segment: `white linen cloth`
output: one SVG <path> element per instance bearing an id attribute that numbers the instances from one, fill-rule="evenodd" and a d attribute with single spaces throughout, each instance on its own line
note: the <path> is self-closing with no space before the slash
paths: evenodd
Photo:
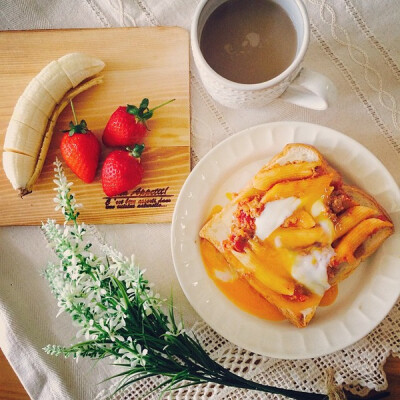
<path id="1" fill-rule="evenodd" d="M 394 0 L 369 1 L 355 0 L 303 0 L 311 18 L 311 42 L 305 61 L 307 67 L 324 73 L 334 82 L 338 90 L 338 101 L 325 112 L 311 111 L 278 100 L 263 110 L 230 110 L 215 103 L 204 90 L 193 65 L 191 71 L 192 159 L 194 164 L 211 148 L 223 139 L 243 129 L 260 123 L 284 120 L 305 121 L 324 125 L 342 132 L 358 141 L 375 154 L 399 183 L 400 179 L 400 131 L 399 112 L 400 90 L 400 27 L 398 20 L 398 2 Z M 0 229 L 0 346 L 31 397 L 36 400 L 105 398 L 110 386 L 98 383 L 115 372 L 106 360 L 95 365 L 89 360 L 72 360 L 48 356 L 41 349 L 48 344 L 71 344 L 76 332 L 67 314 L 56 319 L 57 305 L 41 273 L 48 260 L 54 258 L 38 227 L 8 227 Z M 386 383 L 381 367 L 389 353 L 400 353 L 399 329 L 400 314 L 399 302 L 383 323 L 366 338 L 341 352 L 319 359 L 303 362 L 274 360 L 249 354 L 228 343 L 202 324 L 197 324 L 195 328 L 211 353 L 220 344 L 228 353 L 224 365 L 236 367 L 239 359 L 250 359 L 248 376 L 277 385 L 306 390 L 325 391 L 321 370 L 330 365 L 336 370 L 336 381 L 363 395 L 370 388 L 382 390 Z M 169 25 L 188 28 L 198 0 L 2 0 L 0 4 L 0 30 Z M 151 225 L 118 225 L 98 227 L 108 242 L 127 255 L 134 253 L 140 265 L 147 270 L 147 276 L 161 294 L 167 297 L 172 292 L 188 326 L 199 320 L 182 293 L 174 271 L 170 250 L 170 224 Z M 210 388 L 197 388 L 189 395 L 181 393 L 175 398 L 208 398 L 205 393 L 211 393 L 214 398 L 248 399 L 254 398 L 254 393 L 222 391 Z M 125 398 L 134 399 L 143 394 L 142 387 L 127 390 Z"/>

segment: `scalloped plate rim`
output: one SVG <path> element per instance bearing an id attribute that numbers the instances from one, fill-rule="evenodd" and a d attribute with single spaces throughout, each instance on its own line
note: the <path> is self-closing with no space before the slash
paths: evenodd
<path id="1" fill-rule="evenodd" d="M 342 133 L 324 126 L 305 122 L 281 121 L 258 125 L 242 130 L 219 143 L 202 158 L 192 171 L 183 186 L 177 200 L 172 221 L 171 234 L 171 244 L 174 267 L 181 286 L 188 300 L 197 313 L 219 334 L 238 346 L 262 355 L 284 359 L 303 359 L 323 356 L 342 349 L 356 342 L 373 330 L 385 317 L 396 301 L 400 292 L 400 288 L 385 302 L 382 311 L 361 326 L 361 330 L 351 322 L 350 313 L 357 313 L 362 305 L 355 306 L 324 322 L 322 328 L 312 321 L 308 328 L 300 329 L 291 326 L 280 329 L 283 324 L 260 319 L 240 310 L 221 293 L 206 275 L 196 239 L 199 227 L 189 224 L 201 220 L 200 215 L 204 215 L 206 205 L 201 205 L 195 210 L 193 198 L 196 193 L 203 198 L 211 197 L 211 192 L 218 182 L 199 193 L 200 189 L 199 180 L 203 181 L 207 178 L 204 174 L 211 163 L 218 164 L 218 153 L 222 150 L 234 151 L 233 146 L 242 140 L 251 145 L 251 140 L 260 140 L 258 136 L 271 135 L 269 139 L 270 145 L 277 146 L 276 142 L 283 143 L 281 148 L 265 149 L 266 161 L 282 149 L 283 145 L 290 142 L 284 136 L 290 134 L 279 132 L 283 129 L 291 130 L 294 136 L 296 131 L 305 136 L 304 129 L 314 133 L 312 141 L 308 142 L 305 138 L 299 142 L 313 144 L 317 141 L 325 141 L 326 148 L 331 149 L 332 145 L 327 139 L 336 138 L 335 146 L 341 145 L 352 150 L 357 150 L 364 160 L 373 161 L 389 187 L 390 191 L 400 198 L 400 191 L 393 178 L 380 161 L 368 150 L 358 142 Z M 333 344 L 325 330 L 335 322 L 338 333 L 342 328 L 345 339 Z M 324 342 L 314 350 L 307 348 L 307 341 L 312 342 L 314 338 Z M 217 180 L 234 167 L 228 163 L 223 169 L 216 172 Z M 272 346 L 263 342 L 262 333 L 278 341 Z M 251 339 L 246 331 L 246 325 L 255 329 Z M 201 287 L 208 293 L 209 299 L 198 293 Z M 194 268 L 194 273 L 188 274 L 185 268 Z M 297 344 L 303 348 L 294 348 L 289 342 Z M 346 176 L 346 168 L 340 169 Z M 350 329 L 355 329 L 356 333 L 351 333 Z M 242 161 L 246 165 L 245 155 Z M 357 298 L 363 293 L 361 289 Z M 200 282 L 194 281 L 200 277 Z M 210 302 L 214 307 L 210 309 Z"/>

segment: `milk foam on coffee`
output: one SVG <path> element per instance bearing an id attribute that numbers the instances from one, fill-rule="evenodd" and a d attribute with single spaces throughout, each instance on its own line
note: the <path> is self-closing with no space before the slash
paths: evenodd
<path id="1" fill-rule="evenodd" d="M 279 75 L 291 64 L 296 54 L 297 42 L 297 34 L 291 19 L 279 5 L 270 0 L 229 0 L 215 9 L 210 16 L 205 24 L 200 37 L 200 47 L 204 57 L 212 69 L 222 76 L 234 82 L 248 84 L 265 82 Z"/>

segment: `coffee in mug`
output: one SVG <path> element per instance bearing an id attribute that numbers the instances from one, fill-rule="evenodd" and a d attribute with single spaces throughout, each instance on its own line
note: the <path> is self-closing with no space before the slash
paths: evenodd
<path id="1" fill-rule="evenodd" d="M 302 0 L 200 0 L 193 18 L 191 29 L 191 45 L 194 61 L 201 79 L 207 91 L 220 104 L 233 108 L 261 108 L 278 98 L 294 104 L 318 110 L 326 109 L 329 103 L 334 101 L 336 90 L 331 81 L 323 75 L 302 66 L 309 42 L 310 28 L 308 16 Z"/>
<path id="2" fill-rule="evenodd" d="M 229 0 L 216 8 L 205 23 L 200 38 L 200 48 L 205 59 L 212 69 L 225 78 L 237 83 L 252 84 L 267 81 L 277 76 L 289 67 L 295 58 L 297 46 L 297 35 L 294 25 L 289 16 L 280 5 L 270 0 Z"/>

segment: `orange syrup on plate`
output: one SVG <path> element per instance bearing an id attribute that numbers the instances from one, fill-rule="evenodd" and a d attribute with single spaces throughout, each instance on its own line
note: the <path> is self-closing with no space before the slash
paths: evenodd
<path id="1" fill-rule="evenodd" d="M 246 280 L 236 275 L 231 269 L 229 265 L 221 253 L 208 241 L 202 238 L 200 241 L 200 247 L 204 265 L 207 273 L 221 292 L 239 308 L 251 314 L 264 319 L 277 321 L 286 319 L 278 309 L 270 303 L 251 287 Z"/>
<path id="2" fill-rule="evenodd" d="M 273 321 L 280 321 L 285 319 L 282 313 L 262 296 L 243 278 L 233 271 L 223 255 L 206 239 L 200 238 L 200 250 L 204 266 L 208 275 L 223 294 L 238 307 L 242 310 L 260 318 Z M 338 294 L 338 287 L 335 285 L 326 291 L 320 302 L 320 306 L 328 306 L 333 304 Z M 221 211 L 222 207 L 216 204 L 210 214 L 210 218 L 215 214 Z"/>

